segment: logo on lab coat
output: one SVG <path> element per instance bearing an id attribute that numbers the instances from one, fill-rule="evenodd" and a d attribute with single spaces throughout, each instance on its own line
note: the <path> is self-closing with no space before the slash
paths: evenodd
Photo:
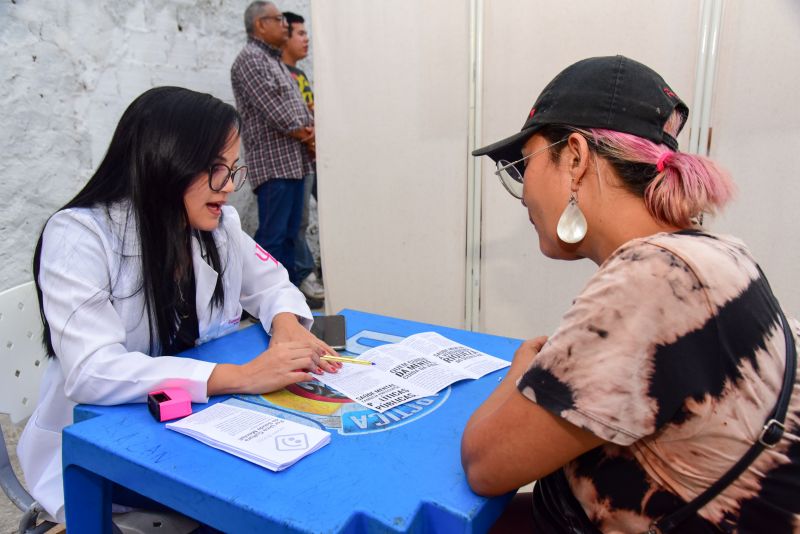
<path id="1" fill-rule="evenodd" d="M 279 265 L 278 261 L 268 252 L 256 243 L 255 256 L 264 262 L 271 261 L 278 265 Z"/>

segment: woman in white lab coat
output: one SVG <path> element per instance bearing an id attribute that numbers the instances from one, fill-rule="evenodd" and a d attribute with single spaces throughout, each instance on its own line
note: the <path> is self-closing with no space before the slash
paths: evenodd
<path id="1" fill-rule="evenodd" d="M 338 366 L 318 359 L 329 347 L 308 332 L 313 319 L 301 293 L 289 282 L 286 270 L 242 231 L 236 210 L 225 205 L 228 195 L 243 184 L 247 168 L 239 164 L 239 116 L 233 107 L 211 96 L 172 86 L 150 89 L 135 100 L 123 114 L 102 163 L 81 192 L 48 220 L 36 247 L 34 269 L 48 355 L 55 359 L 46 370 L 37 407 L 20 438 L 18 453 L 28 488 L 49 514 L 59 522 L 64 522 L 60 431 L 71 422 L 75 403 L 106 405 L 145 401 L 148 392 L 170 385 L 188 390 L 194 402 L 206 402 L 211 395 L 231 393 L 263 393 L 312 378 L 309 372 L 335 371 Z M 216 364 L 175 356 L 178 352 L 236 330 L 243 310 L 258 318 L 272 337 L 269 349 L 244 365 Z"/>

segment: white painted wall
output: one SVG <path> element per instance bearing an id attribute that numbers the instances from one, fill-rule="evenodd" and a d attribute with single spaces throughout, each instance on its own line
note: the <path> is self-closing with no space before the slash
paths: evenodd
<path id="1" fill-rule="evenodd" d="M 243 13 L 249 1 L 197 2 L 190 0 L 151 1 L 129 0 L 13 0 L 0 3 L 0 121 L 0 153 L 3 159 L 4 202 L 0 217 L 0 290 L 32 279 L 31 260 L 36 240 L 47 217 L 79 191 L 101 160 L 121 113 L 133 99 L 148 88 L 161 85 L 176 85 L 207 92 L 233 104 L 229 68 L 245 40 Z M 235 194 L 232 203 L 239 208 L 246 229 L 252 233 L 257 225 L 255 204 L 248 186 Z M 303 15 L 312 34 L 308 0 L 282 0 L 276 5 Z M 310 57 L 300 65 L 312 76 Z"/>
<path id="2" fill-rule="evenodd" d="M 316 83 L 316 115 L 318 156 L 320 232 L 328 311 L 346 307 L 446 325 L 463 325 L 466 200 L 468 53 L 468 3 L 461 0 L 385 0 L 347 0 L 339 1 L 313 0 Z"/>

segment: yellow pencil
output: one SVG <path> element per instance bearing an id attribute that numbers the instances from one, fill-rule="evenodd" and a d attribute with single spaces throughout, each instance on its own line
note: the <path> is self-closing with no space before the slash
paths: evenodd
<path id="1" fill-rule="evenodd" d="M 325 355 L 320 358 L 324 360 L 346 363 L 351 363 L 365 365 L 374 365 L 374 363 L 369 361 L 359 359 L 342 357 L 329 355 Z"/>

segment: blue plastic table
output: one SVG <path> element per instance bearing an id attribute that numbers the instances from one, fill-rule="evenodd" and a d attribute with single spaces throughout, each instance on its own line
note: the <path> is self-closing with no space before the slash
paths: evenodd
<path id="1" fill-rule="evenodd" d="M 173 431 L 152 419 L 144 403 L 107 407 L 81 405 L 75 408 L 75 423 L 63 431 L 63 459 L 67 522 L 71 533 L 111 533 L 110 489 L 113 481 L 224 532 L 460 533 L 485 532 L 502 512 L 512 494 L 489 499 L 478 496 L 469 489 L 460 462 L 460 439 L 467 419 L 496 386 L 505 369 L 476 380 L 459 382 L 427 401 L 426 410 L 400 407 L 385 431 L 378 431 L 381 423 L 362 415 L 361 422 L 373 421 L 369 432 L 344 434 L 332 432 L 331 443 L 282 472 L 272 472 Z M 520 341 L 511 339 L 346 310 L 348 336 L 369 345 L 368 339 L 392 338 L 431 330 L 488 354 L 510 360 Z M 186 352 L 186 356 L 209 361 L 243 363 L 267 348 L 268 337 L 257 324 Z M 194 405 L 196 411 L 207 405 Z"/>

